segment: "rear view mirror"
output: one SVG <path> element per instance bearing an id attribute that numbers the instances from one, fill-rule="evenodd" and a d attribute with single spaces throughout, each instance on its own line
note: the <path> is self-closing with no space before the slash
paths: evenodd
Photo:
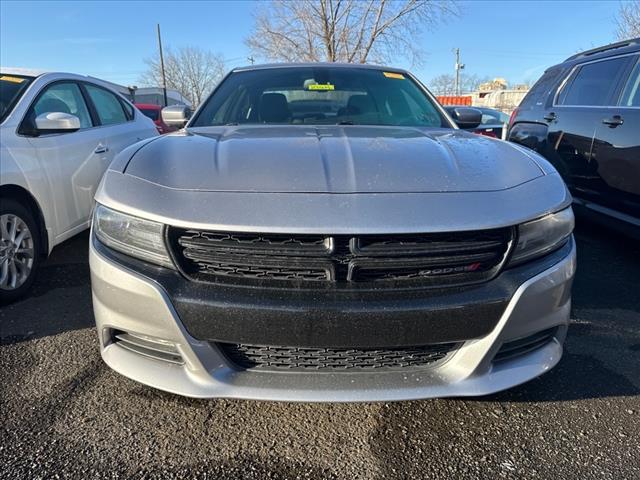
<path id="1" fill-rule="evenodd" d="M 183 128 L 186 124 L 190 118 L 192 113 L 191 109 L 185 105 L 174 105 L 163 108 L 161 112 L 162 119 L 165 124 L 179 128 Z"/>
<path id="2" fill-rule="evenodd" d="M 482 112 L 478 109 L 467 107 L 456 107 L 450 113 L 452 117 L 458 126 L 459 127 L 465 129 L 470 128 L 474 128 L 479 126 L 482 120 Z"/>
<path id="3" fill-rule="evenodd" d="M 80 128 L 80 121 L 78 117 L 71 114 L 60 112 L 46 112 L 48 113 L 43 113 L 37 116 L 35 120 L 35 125 L 38 133 L 66 133 L 76 131 Z"/>

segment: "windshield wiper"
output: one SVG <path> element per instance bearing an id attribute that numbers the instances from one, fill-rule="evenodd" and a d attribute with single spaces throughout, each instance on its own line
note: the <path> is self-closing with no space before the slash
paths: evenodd
<path id="1" fill-rule="evenodd" d="M 342 120 L 344 121 L 337 122 L 336 125 L 354 125 L 354 122 L 349 120 Z"/>

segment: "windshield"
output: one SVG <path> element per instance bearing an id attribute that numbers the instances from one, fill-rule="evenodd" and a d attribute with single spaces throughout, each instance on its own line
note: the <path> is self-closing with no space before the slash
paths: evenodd
<path id="1" fill-rule="evenodd" d="M 488 109 L 480 109 L 482 113 L 482 117 L 481 124 L 484 125 L 492 125 L 499 124 L 508 123 L 509 119 L 509 115 L 499 111 Z"/>
<path id="2" fill-rule="evenodd" d="M 147 117 L 153 120 L 153 121 L 157 121 L 159 118 L 159 110 L 143 108 L 138 107 L 139 110 Z"/>
<path id="3" fill-rule="evenodd" d="M 13 108 L 22 94 L 33 79 L 32 77 L 28 77 L 17 75 L 10 75 L 0 74 L 0 121 L 1 123 Z"/>
<path id="4" fill-rule="evenodd" d="M 421 88 L 406 74 L 366 68 L 324 67 L 291 67 L 260 69 L 232 73 L 210 97 L 190 126 L 205 126 L 247 124 L 378 125 L 396 125 L 442 127 L 451 127 Z"/>

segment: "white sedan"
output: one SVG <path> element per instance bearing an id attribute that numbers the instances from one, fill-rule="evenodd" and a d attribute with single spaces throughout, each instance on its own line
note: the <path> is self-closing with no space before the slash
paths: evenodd
<path id="1" fill-rule="evenodd" d="M 58 244 L 88 227 L 96 189 L 105 171 L 115 155 L 128 146 L 159 134 L 153 122 L 138 111 L 125 99 L 97 79 L 80 75 L 1 68 L 0 73 L 0 303 L 13 300 L 25 293 L 33 282 L 38 263 Z"/>

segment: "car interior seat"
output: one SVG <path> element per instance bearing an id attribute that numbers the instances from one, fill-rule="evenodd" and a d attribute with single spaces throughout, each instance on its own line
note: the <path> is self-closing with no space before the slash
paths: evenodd
<path id="1" fill-rule="evenodd" d="M 342 116 L 359 115 L 377 113 L 377 109 L 375 103 L 370 95 L 357 94 L 350 97 L 347 103 L 346 107 L 339 109 L 337 115 Z"/>
<path id="2" fill-rule="evenodd" d="M 284 123 L 289 121 L 291 117 L 291 113 L 288 104 L 287 100 L 285 95 L 280 93 L 266 93 L 261 96 L 259 109 L 261 121 L 267 123 Z"/>

